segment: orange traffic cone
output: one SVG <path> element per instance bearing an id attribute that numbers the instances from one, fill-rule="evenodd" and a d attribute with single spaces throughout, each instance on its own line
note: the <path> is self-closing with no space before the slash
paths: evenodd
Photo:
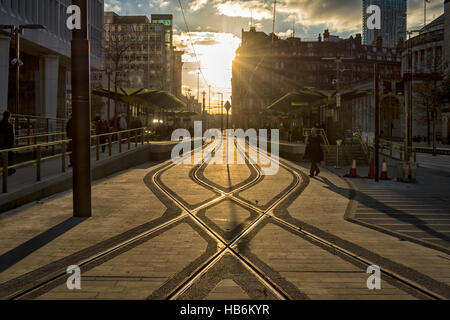
<path id="1" fill-rule="evenodd" d="M 382 170 L 380 178 L 382 180 L 391 180 L 388 176 L 387 166 L 386 162 L 386 158 L 384 157 L 383 159 Z"/>
<path id="2" fill-rule="evenodd" d="M 375 158 L 372 158 L 370 164 L 370 166 L 368 176 L 367 178 L 370 179 L 374 179 L 375 177 L 374 159 Z"/>
<path id="3" fill-rule="evenodd" d="M 349 174 L 348 174 L 343 177 L 350 177 L 352 178 L 357 177 L 356 162 L 356 156 L 354 156 L 353 159 L 352 164 L 352 168 L 351 166 Z"/>

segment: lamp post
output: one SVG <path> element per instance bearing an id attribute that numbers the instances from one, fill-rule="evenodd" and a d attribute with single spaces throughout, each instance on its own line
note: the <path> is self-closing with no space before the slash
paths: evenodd
<path id="1" fill-rule="evenodd" d="M 221 113 L 221 129 L 223 132 L 224 128 L 223 113 L 223 93 L 219 93 L 217 94 L 221 96 L 221 99 L 218 101 L 220 101 Z"/>
<path id="2" fill-rule="evenodd" d="M 42 25 L 38 24 L 29 24 L 25 25 L 19 25 L 18 27 L 13 25 L 0 25 L 0 29 L 9 29 L 11 34 L 15 36 L 15 43 L 16 57 L 10 63 L 15 66 L 16 70 L 16 99 L 15 108 L 14 112 L 18 114 L 19 112 L 20 88 L 20 67 L 24 66 L 20 58 L 20 35 L 24 33 L 24 29 L 46 29 L 46 27 Z"/>
<path id="3" fill-rule="evenodd" d="M 229 101 L 226 101 L 225 108 L 227 112 L 226 130 L 226 155 L 226 161 L 228 167 L 228 119 L 229 111 L 231 107 L 231 105 Z"/>
<path id="4" fill-rule="evenodd" d="M 206 130 L 206 104 L 205 100 L 206 92 L 204 91 L 202 92 L 203 100 L 203 107 L 202 118 L 202 122 L 203 130 Z"/>
<path id="5" fill-rule="evenodd" d="M 379 63 L 375 63 L 374 66 L 374 105 L 375 117 L 374 140 L 374 144 L 375 176 L 375 181 L 379 183 L 379 138 L 380 130 L 379 125 L 380 127 L 379 118 L 380 107 L 379 92 L 379 82 L 380 78 L 379 73 Z"/>
<path id="6" fill-rule="evenodd" d="M 107 111 L 108 125 L 108 129 L 110 125 L 110 102 L 111 96 L 110 98 L 111 93 L 111 89 L 110 82 L 111 74 L 112 72 L 110 68 L 107 68 L 106 71 L 108 78 L 108 103 L 107 107 L 108 107 Z"/>
<path id="7" fill-rule="evenodd" d="M 409 37 L 407 51 L 407 75 L 404 82 L 405 88 L 405 123 L 405 134 L 404 149 L 405 147 L 404 161 L 409 162 L 411 153 L 412 145 L 412 127 L 413 123 L 412 118 L 412 104 L 413 82 L 413 71 L 412 50 L 412 46 L 411 35 L 414 33 L 420 33 L 420 30 L 411 30 L 407 32 Z"/>
<path id="8" fill-rule="evenodd" d="M 72 29 L 71 54 L 71 66 L 72 70 L 71 77 L 72 86 L 73 128 L 73 187 L 73 213 L 74 217 L 91 217 L 91 170 L 90 147 L 90 111 L 91 107 L 90 92 L 90 53 L 88 35 L 88 0 L 72 0 L 72 4 L 76 5 L 80 8 L 81 18 L 81 29 Z"/>

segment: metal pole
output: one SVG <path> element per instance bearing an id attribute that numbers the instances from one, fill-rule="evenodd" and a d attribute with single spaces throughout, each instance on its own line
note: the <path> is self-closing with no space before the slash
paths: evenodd
<path id="1" fill-rule="evenodd" d="M 71 52 L 71 65 L 72 71 L 71 75 L 72 89 L 73 129 L 73 212 L 74 217 L 90 217 L 92 213 L 91 204 L 91 179 L 90 144 L 90 84 L 90 53 L 88 35 L 88 0 L 73 0 L 72 4 L 78 6 L 81 10 L 81 29 L 75 29 L 72 31 Z"/>
<path id="2" fill-rule="evenodd" d="M 374 69 L 374 94 L 375 120 L 374 141 L 375 175 L 375 181 L 379 183 L 379 106 L 379 65 L 375 62 Z"/>
<path id="3" fill-rule="evenodd" d="M 199 103 L 199 77 L 200 73 L 198 70 L 197 75 L 197 100 Z"/>
<path id="4" fill-rule="evenodd" d="M 110 122 L 110 101 L 111 97 L 110 96 L 110 92 L 111 88 L 110 87 L 110 83 L 111 71 L 109 71 L 107 72 L 108 78 L 108 108 L 107 112 L 108 124 L 108 128 L 109 130 Z"/>
<path id="5" fill-rule="evenodd" d="M 227 110 L 227 117 L 226 132 L 226 146 L 227 146 L 226 150 L 227 148 L 226 153 L 227 153 L 226 155 L 227 167 L 228 165 L 228 156 L 229 158 L 228 153 L 228 108 Z"/>
<path id="6" fill-rule="evenodd" d="M 20 34 L 21 30 L 18 29 L 20 28 L 15 28 L 15 37 L 16 57 L 17 60 L 16 65 L 16 101 L 15 112 L 20 115 L 19 109 L 20 89 Z"/>
<path id="7" fill-rule="evenodd" d="M 432 112 L 433 112 L 433 152 L 432 156 L 437 156 L 437 144 L 436 127 L 436 115 L 437 113 L 435 108 Z"/>
<path id="8" fill-rule="evenodd" d="M 224 128 L 224 123 L 223 119 L 224 121 L 223 116 L 224 116 L 223 111 L 223 93 L 220 93 L 221 97 L 221 101 L 220 99 L 221 103 L 221 128 L 222 132 Z"/>
<path id="9" fill-rule="evenodd" d="M 206 131 L 207 127 L 206 129 L 206 104 L 205 100 L 206 92 L 204 91 L 202 92 L 203 100 L 203 104 L 202 121 L 202 127 L 203 125 L 202 130 L 205 131 Z"/>

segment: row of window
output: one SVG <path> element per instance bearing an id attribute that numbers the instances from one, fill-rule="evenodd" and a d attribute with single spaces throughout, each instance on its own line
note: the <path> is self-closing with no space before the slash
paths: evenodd
<path id="1" fill-rule="evenodd" d="M 105 24 L 105 31 L 116 32 L 160 32 L 163 30 L 162 26 L 157 25 L 145 24 L 113 24 L 107 23 L 109 24 Z"/>

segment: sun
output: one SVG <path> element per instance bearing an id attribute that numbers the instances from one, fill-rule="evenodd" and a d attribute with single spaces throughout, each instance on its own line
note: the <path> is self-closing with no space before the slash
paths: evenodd
<path id="1" fill-rule="evenodd" d="M 183 58 L 184 65 L 183 70 L 183 84 L 184 88 L 189 88 L 195 97 L 197 94 L 197 75 L 198 69 L 197 58 L 204 76 L 200 75 L 200 92 L 205 91 L 209 93 L 209 84 L 211 87 L 211 106 L 215 107 L 218 103 L 218 97 L 217 93 L 222 92 L 224 101 L 231 100 L 231 90 L 232 62 L 235 56 L 235 53 L 241 42 L 239 38 L 230 33 L 206 32 L 191 32 L 189 36 L 186 32 L 174 37 L 175 44 L 178 49 L 185 51 Z M 219 111 L 212 109 L 213 114 Z M 194 46 L 192 49 L 191 40 Z"/>

